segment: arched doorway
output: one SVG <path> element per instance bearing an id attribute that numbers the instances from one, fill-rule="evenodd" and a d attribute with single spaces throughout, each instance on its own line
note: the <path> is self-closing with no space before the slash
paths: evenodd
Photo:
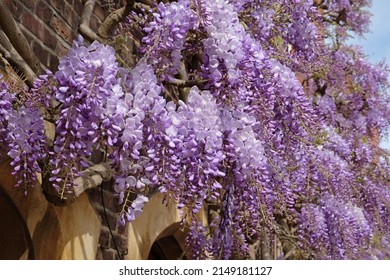
<path id="1" fill-rule="evenodd" d="M 148 260 L 176 260 L 178 259 L 185 260 L 187 259 L 179 243 L 174 236 L 170 235 L 159 239 L 154 242 L 149 253 Z"/>
<path id="2" fill-rule="evenodd" d="M 185 252 L 185 246 L 186 230 L 183 224 L 187 221 L 183 221 L 182 214 L 174 202 L 167 203 L 163 203 L 165 195 L 160 193 L 156 193 L 150 197 L 149 201 L 145 205 L 141 215 L 128 225 L 128 253 L 125 258 L 131 260 L 162 259 L 168 259 L 172 260 L 179 259 L 186 259 Z M 207 222 L 206 211 L 202 208 L 198 215 L 200 221 Z"/>

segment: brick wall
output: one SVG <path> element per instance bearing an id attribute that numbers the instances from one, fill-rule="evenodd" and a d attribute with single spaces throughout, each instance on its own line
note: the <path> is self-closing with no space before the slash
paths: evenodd
<path id="1" fill-rule="evenodd" d="M 84 4 L 86 0 L 5 0 L 5 2 L 19 24 L 27 39 L 30 43 L 30 46 L 43 65 L 54 71 L 58 65 L 58 58 L 66 54 L 71 45 L 73 40 L 77 37 L 77 31 L 82 13 Z M 105 8 L 107 4 L 97 0 L 91 20 L 91 28 L 95 30 L 108 13 Z"/>
<path id="2" fill-rule="evenodd" d="M 4 0 L 25 35 L 33 51 L 43 65 L 52 70 L 55 71 L 58 65 L 59 58 L 66 54 L 71 45 L 73 40 L 78 36 L 78 30 L 85 0 Z M 124 255 L 127 251 L 127 238 L 125 228 L 117 226 L 118 203 L 111 190 L 111 183 L 107 182 L 102 185 L 104 202 L 105 202 L 106 214 L 102 205 L 101 190 L 98 188 L 88 192 L 90 200 L 101 220 L 102 223 L 96 259 L 118 259 L 118 255 L 107 224 L 106 215 L 120 253 Z M 108 9 L 112 9 L 114 1 L 97 1 L 92 15 L 90 25 L 93 30 L 97 30 L 101 22 L 108 15 Z"/>
<path id="3" fill-rule="evenodd" d="M 118 255 L 117 248 L 122 259 L 127 253 L 128 248 L 127 241 L 127 228 L 118 225 L 118 213 L 122 207 L 118 203 L 117 198 L 113 196 L 112 187 L 112 182 L 103 182 L 101 188 L 90 190 L 88 193 L 90 200 L 95 209 L 101 218 L 102 223 L 102 227 L 99 239 L 99 247 L 98 247 L 96 259 L 104 260 L 111 259 L 121 259 Z M 109 230 L 111 229 L 113 236 L 112 238 Z M 104 204 L 102 203 L 102 199 L 104 200 Z M 103 204 L 105 208 L 104 211 Z M 113 239 L 115 239 L 115 244 Z"/>

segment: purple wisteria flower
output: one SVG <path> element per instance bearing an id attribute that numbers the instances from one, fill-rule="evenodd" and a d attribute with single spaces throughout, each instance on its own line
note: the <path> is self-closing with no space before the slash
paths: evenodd
<path id="1" fill-rule="evenodd" d="M 11 165 L 13 168 L 13 173 L 17 178 L 17 187 L 24 187 L 25 195 L 28 191 L 28 187 L 33 187 L 37 180 L 37 173 L 42 172 L 38 162 L 46 156 L 46 139 L 43 121 L 38 109 L 32 106 L 27 102 L 18 108 L 14 103 L 17 100 L 15 95 L 9 92 L 9 87 L 2 81 L 0 91 L 0 148 L 5 150 L 7 154 L 12 160 Z M 4 154 L 0 154 L 0 157 L 4 157 Z"/>
<path id="2" fill-rule="evenodd" d="M 154 67 L 159 69 L 158 74 L 163 75 L 162 78 L 166 79 L 175 75 L 180 67 L 180 63 L 182 59 L 182 55 L 181 53 L 185 47 L 186 34 L 195 27 L 196 21 L 197 20 L 195 12 L 190 7 L 190 0 L 181 0 L 167 5 L 162 2 L 161 1 L 157 7 L 157 12 L 153 14 L 154 18 L 144 30 L 148 34 L 143 38 L 143 42 L 147 44 L 144 49 L 145 55 L 142 59 Z"/>

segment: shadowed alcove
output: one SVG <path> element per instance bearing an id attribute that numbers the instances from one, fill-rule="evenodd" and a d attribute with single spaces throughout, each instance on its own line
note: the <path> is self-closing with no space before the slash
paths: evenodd
<path id="1" fill-rule="evenodd" d="M 159 239 L 154 242 L 149 253 L 148 259 L 151 260 L 176 260 L 178 259 L 185 260 L 187 259 L 180 245 L 174 236 L 170 235 Z"/>
<path id="2" fill-rule="evenodd" d="M 34 259 L 34 250 L 32 240 L 26 224 L 23 218 L 12 200 L 4 190 L 2 186 L 0 185 L 0 259 L 3 260 L 30 259 Z"/>

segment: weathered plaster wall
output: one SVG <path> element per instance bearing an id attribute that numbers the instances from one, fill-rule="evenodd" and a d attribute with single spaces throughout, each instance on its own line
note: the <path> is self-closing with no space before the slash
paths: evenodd
<path id="1" fill-rule="evenodd" d="M 97 248 L 98 239 L 100 232 L 100 220 L 88 199 L 87 195 L 83 195 L 74 203 L 67 207 L 57 207 L 48 203 L 41 190 L 39 184 L 29 191 L 26 197 L 23 191 L 14 187 L 15 183 L 15 179 L 11 174 L 11 168 L 8 162 L 4 162 L 0 167 L 0 184 L 8 195 L 12 200 L 26 224 L 33 242 L 35 257 L 37 259 L 95 259 Z M 1 229 L 3 235 L 7 234 L 7 225 L 3 225 Z M 2 215 L 7 215 L 7 213 L 2 213 Z"/>

